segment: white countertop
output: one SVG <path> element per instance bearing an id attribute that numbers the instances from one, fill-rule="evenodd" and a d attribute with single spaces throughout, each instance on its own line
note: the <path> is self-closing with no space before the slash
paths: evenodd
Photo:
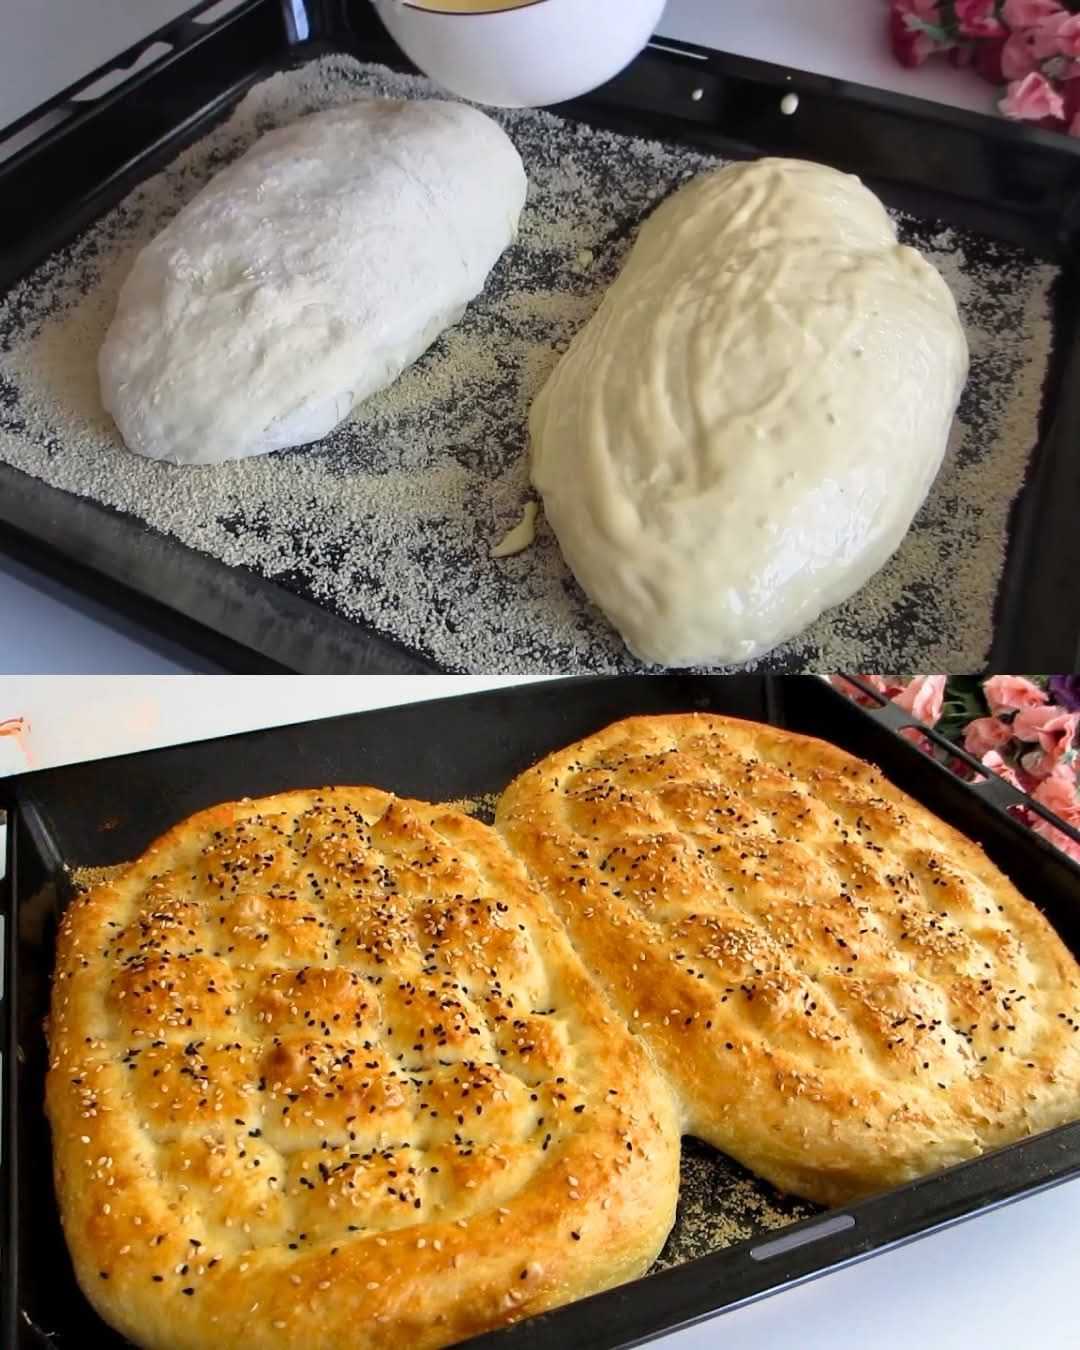
<path id="1" fill-rule="evenodd" d="M 810 1350 L 959 1350 L 1074 1350 L 1078 1342 L 1074 1290 L 1080 1244 L 1080 1184 L 1072 1183 L 658 1341 L 659 1350 L 770 1350 L 789 1347 Z M 0 720 L 24 715 L 29 726 L 21 739 L 0 738 L 0 774 L 202 738 L 212 735 L 490 687 L 509 681 L 478 677 L 233 677 L 214 679 L 84 679 L 0 677 Z"/>
<path id="2" fill-rule="evenodd" d="M 934 64 L 910 73 L 893 63 L 883 39 L 884 0 L 669 0 L 660 34 L 804 69 L 978 109 L 990 108 L 991 88 L 974 77 Z M 0 556 L 0 672 L 93 672 L 166 673 L 212 669 L 206 662 L 163 642 L 140 627 Z M 58 0 L 3 0 L 3 38 L 0 42 L 0 126 L 10 121 L 189 7 L 189 0 L 66 0 L 63 24 L 57 21 Z"/>

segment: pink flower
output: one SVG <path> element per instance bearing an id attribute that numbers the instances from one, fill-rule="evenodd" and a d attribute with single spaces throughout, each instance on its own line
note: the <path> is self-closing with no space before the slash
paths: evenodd
<path id="1" fill-rule="evenodd" d="M 1046 118 L 1064 119 L 1064 104 L 1061 96 L 1043 75 L 1033 72 L 1009 84 L 1006 96 L 999 103 L 1000 110 L 1006 117 L 1015 120 L 1041 121 Z"/>
<path id="2" fill-rule="evenodd" d="M 940 26 L 942 21 L 939 0 L 891 0 L 892 10 L 899 15 L 906 25 L 913 27 L 923 24 Z"/>
<path id="3" fill-rule="evenodd" d="M 988 678 L 983 684 L 983 690 L 991 711 L 995 715 L 1048 703 L 1047 693 L 1033 682 L 1022 676 L 1010 675 L 999 675 Z"/>
<path id="4" fill-rule="evenodd" d="M 1005 23 L 1013 30 L 1022 29 L 1034 26 L 1047 19 L 1063 12 L 1062 5 L 1055 0 L 1005 0 L 1002 13 Z"/>
<path id="5" fill-rule="evenodd" d="M 1030 73 L 1037 71 L 1040 59 L 1036 49 L 1036 29 L 1013 31 L 1000 51 L 1000 72 L 1001 80 L 1008 81 L 1020 80 Z"/>
<path id="6" fill-rule="evenodd" d="M 893 701 L 900 707 L 929 726 L 934 726 L 941 716 L 947 679 L 946 675 L 920 675 L 914 677 L 898 695 L 894 696 Z"/>
<path id="7" fill-rule="evenodd" d="M 964 747 L 968 753 L 981 760 L 988 752 L 999 749 L 1013 737 L 1011 727 L 994 717 L 982 717 L 974 720 L 967 725 L 964 734 Z"/>
<path id="8" fill-rule="evenodd" d="M 1051 774 L 1053 765 L 1044 751 L 1040 748 L 1035 748 L 1028 751 L 1021 756 L 1019 763 L 1020 770 L 1024 774 L 1027 784 L 1025 790 L 1030 792 Z"/>
<path id="9" fill-rule="evenodd" d="M 929 755 L 933 755 L 935 747 L 928 737 L 914 727 L 906 727 L 899 732 L 900 736 L 907 739 L 923 752 Z"/>
<path id="10" fill-rule="evenodd" d="M 1054 43 L 1056 52 L 1070 60 L 1080 59 L 1080 15 L 1069 15 L 1054 23 L 1051 39 Z"/>
<path id="11" fill-rule="evenodd" d="M 1080 52 L 1080 16 L 1060 10 L 1033 25 L 1013 31 L 1013 37 L 1023 42 L 1028 48 L 1032 59 L 1037 63 L 1056 56 L 1062 56 L 1074 60 Z"/>
<path id="12" fill-rule="evenodd" d="M 1033 831 L 1045 838 L 1068 856 L 1080 863 L 1080 845 L 1055 827 L 1038 817 L 1032 817 L 1029 823 Z"/>
<path id="13" fill-rule="evenodd" d="M 1049 775 L 1073 747 L 1080 720 L 1080 713 L 1069 713 L 1055 706 L 1027 707 L 1018 713 L 1012 724 L 1013 735 L 1020 740 L 1037 743 L 1042 754 L 1039 760 L 1029 754 L 1024 757 L 1023 768 L 1035 777 L 1042 779 Z"/>
<path id="14" fill-rule="evenodd" d="M 1080 826 L 1080 801 L 1077 796 L 1077 784 L 1075 776 L 1071 768 L 1059 765 L 1054 772 L 1034 789 L 1032 797 L 1065 822 L 1075 827 Z M 1032 829 L 1074 859 L 1080 862 L 1080 846 L 1052 824 L 1029 812 L 1028 821 Z"/>
<path id="15" fill-rule="evenodd" d="M 1006 81 L 1021 80 L 1029 74 L 1038 71 L 1042 62 L 1060 51 L 1059 29 L 1071 23 L 1073 17 L 1054 0 L 1009 0 L 1003 11 L 1003 17 L 1009 30 L 1007 40 L 1000 51 L 999 59 L 1001 78 Z"/>
<path id="16" fill-rule="evenodd" d="M 1009 764 L 1005 761 L 997 750 L 989 750 L 981 756 L 981 763 L 986 767 L 1019 790 L 1024 790 L 1021 782 L 1016 773 Z"/>
<path id="17" fill-rule="evenodd" d="M 898 62 L 908 68 L 914 68 L 924 63 L 935 50 L 936 45 L 932 39 L 924 33 L 908 27 L 899 13 L 892 11 L 889 16 L 889 33 L 892 50 Z"/>
<path id="18" fill-rule="evenodd" d="M 1074 773 L 1070 767 L 1059 765 L 1045 780 L 1039 783 L 1031 795 L 1039 802 L 1067 822 L 1074 825 L 1080 825 L 1080 801 L 1077 794 L 1077 781 Z"/>
<path id="19" fill-rule="evenodd" d="M 951 756 L 946 759 L 946 765 L 951 772 L 957 776 L 967 781 L 972 781 L 979 776 L 965 762 L 954 756 Z"/>
<path id="20" fill-rule="evenodd" d="M 937 0 L 892 0 L 889 16 L 889 33 L 893 52 L 900 63 L 908 67 L 920 66 L 940 45 L 926 30 L 927 26 L 940 27 L 942 18 Z"/>
<path id="21" fill-rule="evenodd" d="M 955 0 L 955 15 L 961 34 L 965 36 L 982 38 L 998 36 L 1005 30 L 997 17 L 995 0 Z"/>

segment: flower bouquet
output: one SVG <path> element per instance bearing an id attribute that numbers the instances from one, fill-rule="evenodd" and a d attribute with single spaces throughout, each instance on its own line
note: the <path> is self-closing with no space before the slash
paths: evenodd
<path id="1" fill-rule="evenodd" d="M 860 679 L 913 716 L 961 746 L 987 769 L 1001 776 L 1070 825 L 1080 828 L 1080 753 L 1076 744 L 1080 722 L 1080 675 L 1035 676 L 999 675 L 988 678 L 919 675 L 907 680 L 888 676 L 860 675 Z M 1080 862 L 1080 845 L 1039 815 L 1020 807 L 1013 814 L 1074 859 Z M 832 683 L 863 705 L 873 702 L 862 690 L 837 675 Z M 929 739 L 911 727 L 902 732 L 931 754 L 935 748 Z M 959 758 L 950 765 L 961 776 L 970 779 L 976 775 Z"/>
<path id="2" fill-rule="evenodd" d="M 889 31 L 893 51 L 900 63 L 913 68 L 940 52 L 956 66 L 970 67 L 1004 92 L 998 104 L 1005 116 L 1080 136 L 1080 0 L 935 0 L 890 0 Z"/>

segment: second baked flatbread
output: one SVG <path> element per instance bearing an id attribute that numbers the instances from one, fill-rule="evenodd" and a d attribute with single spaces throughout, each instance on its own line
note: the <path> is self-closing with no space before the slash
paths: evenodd
<path id="1" fill-rule="evenodd" d="M 685 1127 L 783 1189 L 826 1204 L 848 1202 L 1080 1115 L 1080 969 L 1048 923 L 976 846 L 888 783 L 877 770 L 824 742 L 753 723 L 707 715 L 631 718 L 547 758 L 512 784 L 500 801 L 496 824 L 560 910 L 576 946 L 632 1028 L 647 1042 L 682 1101 Z"/>

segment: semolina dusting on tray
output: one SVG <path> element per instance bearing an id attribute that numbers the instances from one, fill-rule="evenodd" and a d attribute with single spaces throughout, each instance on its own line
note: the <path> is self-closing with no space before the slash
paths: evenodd
<path id="1" fill-rule="evenodd" d="M 642 668 L 577 587 L 542 516 L 533 545 L 509 557 L 492 556 L 529 501 L 526 413 L 572 334 L 589 318 L 624 259 L 640 222 L 686 178 L 721 162 L 697 151 L 586 128 L 539 111 L 494 111 L 523 157 L 531 185 L 519 240 L 501 259 L 482 296 L 412 369 L 316 446 L 213 467 L 179 468 L 131 455 L 100 405 L 95 358 L 121 282 L 135 254 L 210 177 L 264 132 L 304 114 L 366 96 L 438 97 L 429 81 L 332 55 L 256 84 L 231 116 L 0 300 L 0 460 L 65 491 L 93 499 L 224 563 L 274 580 L 339 616 L 376 629 L 447 669 L 491 671 L 624 671 Z M 944 469 L 899 553 L 859 594 L 757 664 L 764 669 L 976 669 L 986 664 L 1009 514 L 1033 450 L 1052 341 L 1051 296 L 1058 269 L 1008 245 L 904 216 L 900 232 L 942 272 L 958 302 L 971 349 L 972 371 Z"/>

